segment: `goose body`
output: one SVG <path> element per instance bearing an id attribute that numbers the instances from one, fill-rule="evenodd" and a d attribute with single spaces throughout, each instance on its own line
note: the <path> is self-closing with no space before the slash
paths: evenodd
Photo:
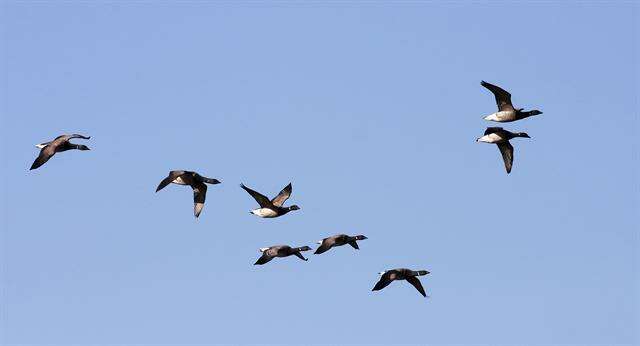
<path id="1" fill-rule="evenodd" d="M 426 293 L 420 281 L 417 277 L 429 274 L 430 272 L 425 270 L 421 270 L 415 271 L 409 269 L 403 268 L 398 268 L 379 273 L 381 276 L 379 280 L 375 285 L 372 291 L 377 291 L 382 289 L 388 286 L 392 282 L 398 280 L 405 280 L 415 287 L 419 291 L 422 296 L 427 297 Z"/>
<path id="2" fill-rule="evenodd" d="M 491 91 L 494 95 L 498 108 L 498 112 L 493 113 L 484 117 L 484 120 L 499 122 L 510 122 L 541 114 L 543 113 L 539 110 L 523 111 L 523 108 L 515 109 L 511 101 L 511 94 L 498 86 L 482 81 L 481 85 Z"/>
<path id="3" fill-rule="evenodd" d="M 70 135 L 63 135 L 56 137 L 53 141 L 37 144 L 36 147 L 41 149 L 39 155 L 35 160 L 30 168 L 31 171 L 38 168 L 43 165 L 52 157 L 57 153 L 69 150 L 79 150 L 83 151 L 90 150 L 86 145 L 74 144 L 69 141 L 74 138 L 89 139 L 92 137 L 76 134 L 72 134 Z"/>
<path id="4" fill-rule="evenodd" d="M 286 245 L 275 245 L 270 247 L 264 248 L 260 248 L 259 250 L 262 254 L 260 258 L 253 265 L 262 265 L 268 262 L 277 257 L 287 257 L 293 255 L 301 259 L 302 260 L 307 261 L 308 259 L 302 256 L 301 252 L 311 250 L 311 248 L 307 246 L 297 247 L 294 248 L 290 246 Z"/>
<path id="5" fill-rule="evenodd" d="M 220 180 L 205 177 L 193 171 L 178 170 L 174 171 L 170 171 L 168 176 L 161 181 L 156 190 L 158 192 L 169 184 L 188 185 L 192 188 L 194 195 L 194 216 L 198 218 L 203 209 L 206 197 L 207 188 L 207 184 L 219 184 Z"/>
<path id="6" fill-rule="evenodd" d="M 301 209 L 296 205 L 292 205 L 288 207 L 283 206 L 284 202 L 289 198 L 292 192 L 292 185 L 290 182 L 286 187 L 282 189 L 278 195 L 271 200 L 262 194 L 249 188 L 241 183 L 241 187 L 254 198 L 261 208 L 251 209 L 250 213 L 262 218 L 275 218 L 286 214 L 291 211 Z"/>
<path id="7" fill-rule="evenodd" d="M 325 238 L 321 241 L 318 241 L 319 246 L 313 254 L 321 254 L 331 249 L 332 247 L 341 246 L 348 244 L 358 251 L 359 247 L 356 240 L 363 240 L 368 238 L 363 235 L 350 236 L 345 234 L 338 234 L 333 236 Z"/>
<path id="8" fill-rule="evenodd" d="M 514 158 L 514 151 L 513 147 L 508 140 L 518 137 L 529 138 L 531 137 L 525 132 L 515 133 L 505 130 L 500 127 L 488 127 L 485 131 L 484 135 L 476 139 L 477 142 L 483 142 L 497 145 L 502 155 L 506 170 L 508 174 L 511 172 Z"/>

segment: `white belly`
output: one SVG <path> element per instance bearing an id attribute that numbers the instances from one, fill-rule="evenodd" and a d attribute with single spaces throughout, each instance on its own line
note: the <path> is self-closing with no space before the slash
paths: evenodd
<path id="1" fill-rule="evenodd" d="M 489 115 L 485 117 L 484 116 L 484 120 L 494 121 L 499 122 L 510 121 L 514 120 L 515 112 L 513 111 L 501 111 Z"/>
<path id="2" fill-rule="evenodd" d="M 257 216 L 264 218 L 272 218 L 277 216 L 277 213 L 274 211 L 270 209 L 266 208 L 259 208 L 261 209 L 256 209 L 251 211 L 251 213 Z"/>
<path id="3" fill-rule="evenodd" d="M 178 177 L 172 181 L 172 183 L 182 185 L 189 185 L 181 178 L 183 177 Z"/>
<path id="4" fill-rule="evenodd" d="M 486 135 L 485 135 L 479 138 L 478 139 L 479 142 L 492 143 L 497 143 L 503 141 L 504 141 L 504 139 L 498 135 L 494 133 Z"/>

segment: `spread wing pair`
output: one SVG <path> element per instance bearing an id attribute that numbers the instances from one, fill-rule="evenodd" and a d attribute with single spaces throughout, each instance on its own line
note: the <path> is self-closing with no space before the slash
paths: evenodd
<path id="1" fill-rule="evenodd" d="M 268 208 L 274 206 L 281 207 L 290 196 L 292 192 L 292 185 L 290 182 L 286 187 L 281 190 L 278 195 L 271 200 L 267 197 L 260 193 L 249 188 L 243 184 L 240 186 L 251 195 L 262 208 Z"/>
<path id="2" fill-rule="evenodd" d="M 206 197 L 207 187 L 205 183 L 194 178 L 197 173 L 186 171 L 179 170 L 177 171 L 171 171 L 167 177 L 161 181 L 156 190 L 156 193 L 162 189 L 179 178 L 182 180 L 183 184 L 190 185 L 193 191 L 194 205 L 194 214 L 196 218 L 200 215 L 203 209 Z"/>
<path id="3" fill-rule="evenodd" d="M 371 291 L 377 291 L 382 289 L 388 286 L 392 282 L 398 278 L 398 271 L 392 270 L 384 273 Z M 426 293 L 420 281 L 416 276 L 412 276 L 410 275 L 403 278 L 412 285 L 418 290 L 420 294 L 426 297 Z"/>

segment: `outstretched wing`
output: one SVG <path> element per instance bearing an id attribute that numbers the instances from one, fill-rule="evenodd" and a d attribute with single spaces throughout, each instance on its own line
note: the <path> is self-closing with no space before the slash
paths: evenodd
<path id="1" fill-rule="evenodd" d="M 254 264 L 255 265 L 262 265 L 272 260 L 274 258 L 268 255 L 267 254 L 265 250 L 262 255 Z"/>
<path id="2" fill-rule="evenodd" d="M 74 138 L 89 139 L 92 137 L 88 136 L 84 136 L 79 134 L 72 134 L 67 136 L 66 140 L 72 139 Z"/>
<path id="3" fill-rule="evenodd" d="M 199 217 L 200 214 L 204 206 L 206 195 L 207 187 L 205 183 L 197 183 L 192 186 L 194 194 L 194 214 L 196 218 Z"/>
<path id="4" fill-rule="evenodd" d="M 41 149 L 41 150 L 38 157 L 36 158 L 31 167 L 30 170 L 36 169 L 38 168 L 48 161 L 55 153 L 55 146 L 54 146 L 50 144 Z"/>
<path id="5" fill-rule="evenodd" d="M 482 80 L 481 85 L 488 89 L 494 94 L 497 105 L 500 111 L 505 111 L 514 110 L 513 106 L 511 102 L 511 94 L 503 89 L 499 87 L 486 82 Z"/>
<path id="6" fill-rule="evenodd" d="M 156 190 L 156 192 L 157 192 L 165 187 L 175 180 L 177 178 L 185 173 L 185 171 L 170 171 L 169 176 L 164 179 L 161 181 Z"/>
<path id="7" fill-rule="evenodd" d="M 325 238 L 322 242 L 320 246 L 318 247 L 314 253 L 315 254 L 321 254 L 327 251 L 332 247 L 335 242 L 335 240 L 331 238 Z"/>
<path id="8" fill-rule="evenodd" d="M 278 195 L 271 200 L 271 203 L 275 206 L 281 207 L 284 203 L 290 196 L 292 192 L 292 185 L 290 182 L 286 187 L 281 190 Z"/>
<path id="9" fill-rule="evenodd" d="M 411 276 L 406 278 L 406 280 L 412 285 L 425 297 L 426 297 L 426 294 L 424 289 L 419 279 L 415 276 Z"/>
<path id="10" fill-rule="evenodd" d="M 297 252 L 292 253 L 296 256 L 302 260 L 307 261 L 309 260 L 303 256 L 299 251 L 295 251 Z"/>
<path id="11" fill-rule="evenodd" d="M 241 184 L 241 187 L 251 195 L 262 208 L 271 206 L 272 204 L 269 199 L 265 196 L 247 187 L 243 184 Z"/>
<path id="12" fill-rule="evenodd" d="M 391 280 L 390 276 L 390 272 L 387 272 L 383 274 L 380 279 L 376 284 L 372 290 L 373 291 L 381 290 L 382 289 L 388 286 L 393 280 Z"/>
<path id="13" fill-rule="evenodd" d="M 513 160 L 513 152 L 514 150 L 512 146 L 508 141 L 503 141 L 505 142 L 498 143 L 497 145 L 502 155 L 502 156 L 507 173 L 510 173 L 512 168 Z"/>
<path id="14" fill-rule="evenodd" d="M 484 133 L 484 135 L 486 135 L 503 131 L 503 128 L 501 127 L 487 127 L 487 128 Z"/>

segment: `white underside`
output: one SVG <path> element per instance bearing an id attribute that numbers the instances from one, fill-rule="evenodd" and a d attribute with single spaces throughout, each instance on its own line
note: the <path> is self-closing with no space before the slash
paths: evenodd
<path id="1" fill-rule="evenodd" d="M 182 185 L 187 185 L 182 178 L 183 177 L 178 177 L 172 181 L 172 183 Z"/>
<path id="2" fill-rule="evenodd" d="M 251 213 L 257 216 L 264 218 L 270 218 L 278 216 L 276 215 L 278 214 L 274 211 L 270 209 L 266 208 L 261 208 L 253 210 L 252 209 Z"/>
<path id="3" fill-rule="evenodd" d="M 494 133 L 486 135 L 485 135 L 477 139 L 477 141 L 481 142 L 490 143 L 497 143 L 503 141 L 504 139 L 498 135 Z"/>
<path id="4" fill-rule="evenodd" d="M 501 122 L 514 119 L 513 118 L 514 112 L 512 111 L 501 111 L 489 115 L 484 117 L 484 120 L 499 122 Z"/>

